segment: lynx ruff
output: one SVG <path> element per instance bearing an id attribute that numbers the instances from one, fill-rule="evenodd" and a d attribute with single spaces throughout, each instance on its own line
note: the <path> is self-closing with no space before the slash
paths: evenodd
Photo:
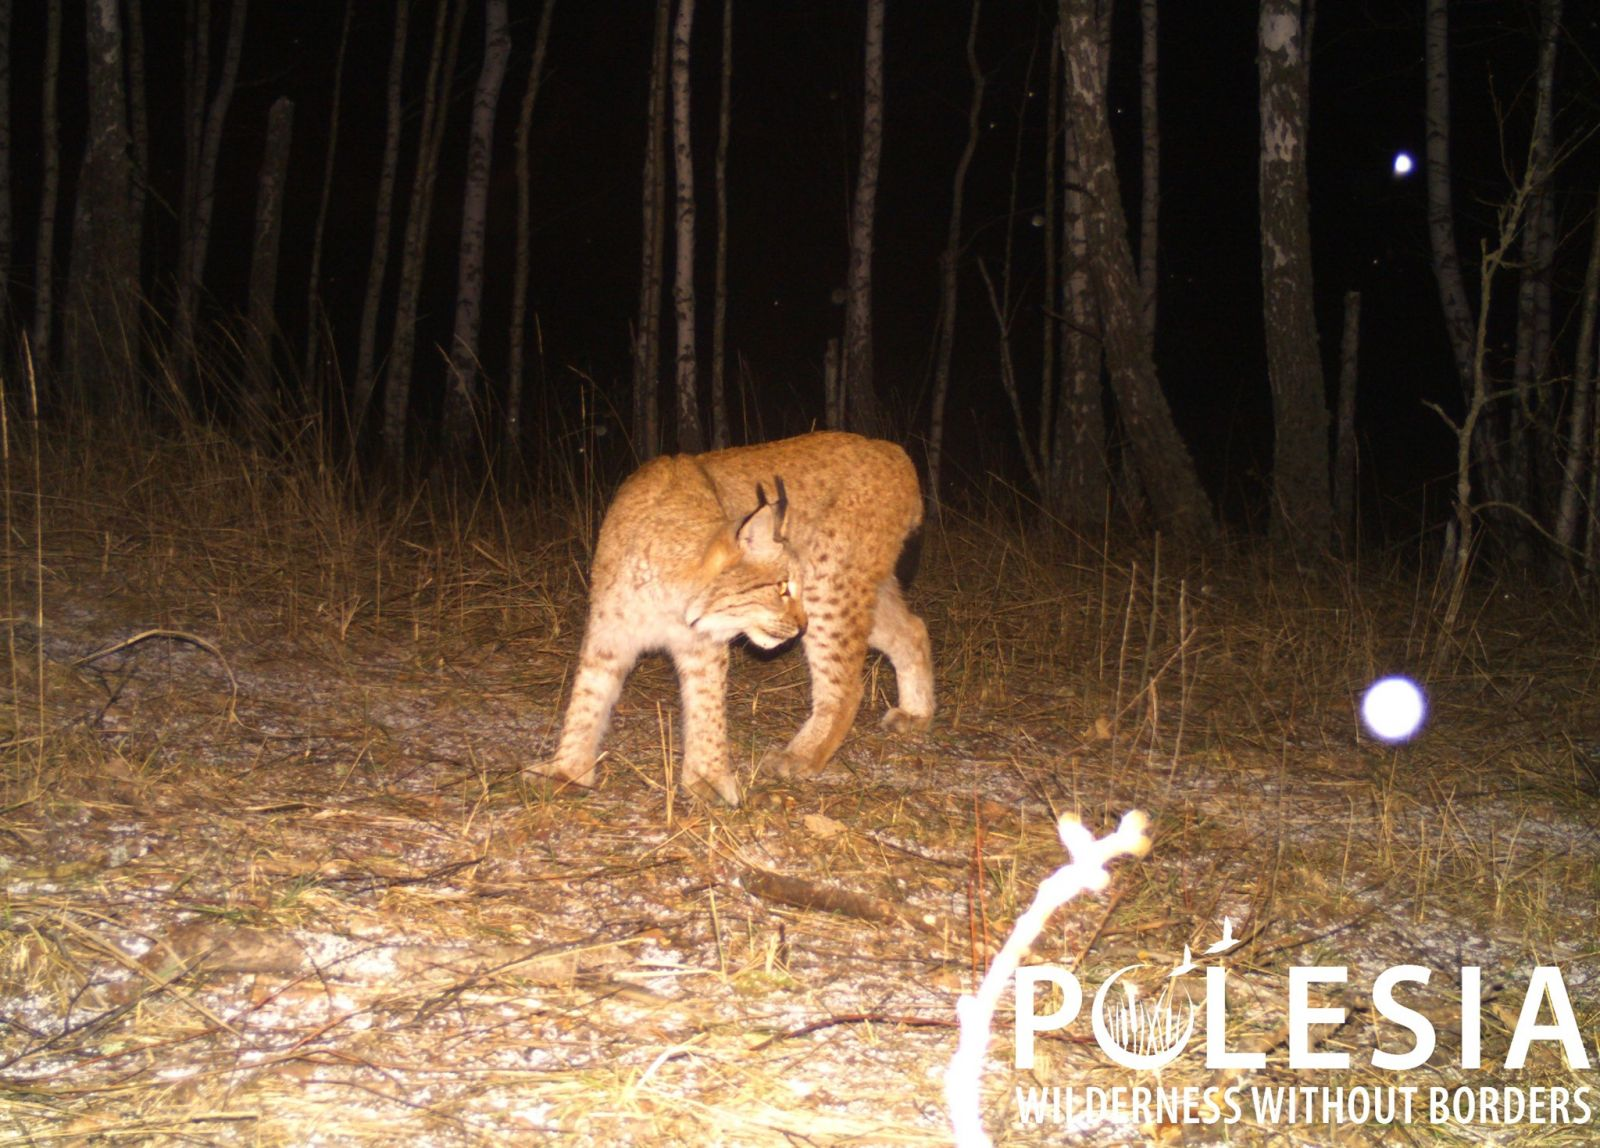
<path id="1" fill-rule="evenodd" d="M 812 687 L 812 713 L 786 747 L 765 753 L 761 766 L 785 777 L 808 777 L 823 769 L 851 727 L 863 694 L 862 673 L 868 646 L 887 654 L 895 670 L 899 701 L 881 720 L 892 733 L 926 729 L 935 710 L 927 626 L 905 604 L 896 567 L 922 520 L 922 499 L 914 467 L 901 447 L 838 432 L 818 432 L 775 442 L 690 456 L 662 457 L 644 465 L 622 485 L 605 516 L 594 553 L 589 619 L 555 757 L 528 770 L 590 787 L 595 782 L 596 754 L 624 680 L 642 653 L 664 649 L 675 662 L 683 700 L 681 785 L 691 795 L 738 804 L 739 788 L 729 765 L 724 710 L 729 641 L 741 634 L 762 649 L 774 649 L 802 634 Z"/>

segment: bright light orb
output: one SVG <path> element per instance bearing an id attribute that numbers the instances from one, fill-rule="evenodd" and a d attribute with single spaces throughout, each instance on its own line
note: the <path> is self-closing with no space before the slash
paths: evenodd
<path id="1" fill-rule="evenodd" d="M 1402 151 L 1396 153 L 1393 160 L 1392 170 L 1395 177 L 1402 178 L 1410 175 L 1413 171 L 1415 166 L 1413 158 L 1408 152 Z"/>
<path id="2" fill-rule="evenodd" d="M 1414 735 L 1420 727 L 1425 717 L 1426 703 L 1422 692 L 1417 685 L 1403 677 L 1393 676 L 1376 681 L 1364 694 L 1361 705 L 1361 714 L 1363 722 L 1373 737 L 1390 743 L 1405 741 Z"/>

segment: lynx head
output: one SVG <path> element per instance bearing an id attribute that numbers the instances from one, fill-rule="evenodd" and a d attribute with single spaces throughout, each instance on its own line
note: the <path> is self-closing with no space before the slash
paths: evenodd
<path id="1" fill-rule="evenodd" d="M 770 501 L 763 485 L 757 484 L 758 506 L 741 521 L 718 532 L 705 550 L 696 579 L 698 588 L 685 611 L 685 622 L 697 631 L 725 642 L 742 633 L 758 647 L 772 650 L 804 631 L 807 622 L 800 598 L 797 564 L 786 540 L 787 497 L 782 477 L 775 478 L 776 501 Z"/>

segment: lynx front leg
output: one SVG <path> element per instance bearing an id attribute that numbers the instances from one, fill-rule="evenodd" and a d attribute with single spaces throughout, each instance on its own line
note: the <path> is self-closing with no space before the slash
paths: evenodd
<path id="1" fill-rule="evenodd" d="M 549 776 L 588 787 L 594 786 L 597 751 L 625 679 L 637 659 L 636 651 L 624 651 L 591 634 L 586 636 L 580 656 L 579 668 L 565 715 L 558 749 L 552 759 L 525 767 L 525 773 Z"/>
<path id="2" fill-rule="evenodd" d="M 729 768 L 726 730 L 725 695 L 729 655 L 726 643 L 710 640 L 692 640 L 672 651 L 679 679 L 683 702 L 682 759 L 680 782 L 685 792 L 706 801 L 715 795 L 731 807 L 739 804 L 739 787 Z"/>
<path id="3" fill-rule="evenodd" d="M 905 605 L 898 582 L 891 576 L 880 584 L 869 645 L 887 655 L 894 667 L 897 686 L 897 705 L 884 714 L 882 725 L 891 732 L 900 733 L 925 730 L 929 725 L 935 708 L 930 645 L 926 624 Z"/>
<path id="4" fill-rule="evenodd" d="M 868 625 L 865 603 L 848 609 L 824 597 L 814 610 L 808 601 L 810 624 L 803 641 L 811 678 L 812 710 L 808 719 L 786 748 L 769 751 L 763 758 L 763 766 L 785 777 L 810 777 L 826 766 L 852 725 L 863 693 L 862 675 L 867 647 L 865 636 Z"/>

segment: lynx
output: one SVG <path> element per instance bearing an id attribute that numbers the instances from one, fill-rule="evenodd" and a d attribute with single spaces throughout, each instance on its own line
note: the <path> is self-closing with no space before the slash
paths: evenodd
<path id="1" fill-rule="evenodd" d="M 588 623 L 555 757 L 529 770 L 586 786 L 594 785 L 597 750 L 625 678 L 642 652 L 665 648 L 675 662 L 683 699 L 681 787 L 688 793 L 737 805 L 740 791 L 729 766 L 724 710 L 729 641 L 741 634 L 761 649 L 774 649 L 801 634 L 812 685 L 811 715 L 785 748 L 768 751 L 761 766 L 787 777 L 808 777 L 825 767 L 853 724 L 863 692 L 862 670 L 869 645 L 887 654 L 896 672 L 898 701 L 881 723 L 894 733 L 927 728 L 935 707 L 927 626 L 904 604 L 895 565 L 922 519 L 922 500 L 914 467 L 898 445 L 843 433 L 818 432 L 772 443 L 651 461 L 623 483 L 603 521 L 593 560 Z"/>

